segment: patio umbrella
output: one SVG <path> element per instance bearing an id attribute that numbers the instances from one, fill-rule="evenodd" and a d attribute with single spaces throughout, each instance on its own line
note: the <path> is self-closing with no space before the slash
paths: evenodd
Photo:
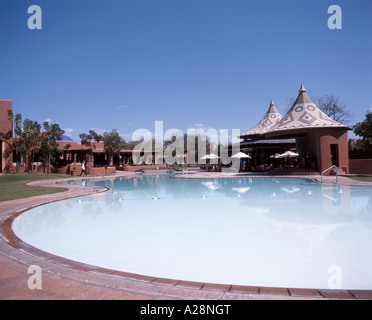
<path id="1" fill-rule="evenodd" d="M 242 152 L 239 152 L 237 153 L 236 154 L 231 157 L 233 158 L 250 158 L 252 157 Z"/>
<path id="2" fill-rule="evenodd" d="M 281 155 L 278 153 L 276 153 L 272 155 L 268 158 L 276 158 L 274 159 L 280 158 Z"/>
<path id="3" fill-rule="evenodd" d="M 217 159 L 220 157 L 214 154 L 209 154 L 207 155 L 206 155 L 200 158 L 201 159 Z"/>
<path id="4" fill-rule="evenodd" d="M 204 159 L 215 160 L 219 158 L 220 157 L 215 154 L 211 153 L 212 154 L 208 154 L 200 158 L 200 159 Z M 213 165 L 217 163 L 211 163 L 209 164 L 213 164 Z"/>
<path id="5" fill-rule="evenodd" d="M 300 155 L 298 154 L 293 152 L 289 150 L 280 155 L 281 158 L 288 157 L 297 157 Z"/>

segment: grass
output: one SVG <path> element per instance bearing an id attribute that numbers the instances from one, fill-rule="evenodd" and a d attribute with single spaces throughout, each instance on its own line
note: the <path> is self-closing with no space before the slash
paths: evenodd
<path id="1" fill-rule="evenodd" d="M 361 181 L 372 182 L 372 175 L 349 175 L 348 177 L 354 180 Z"/>
<path id="2" fill-rule="evenodd" d="M 48 180 L 53 179 L 64 178 L 68 177 L 66 175 L 50 174 L 51 175 L 46 174 L 36 173 L 21 173 L 17 174 L 4 174 L 0 176 L 0 202 L 3 201 L 11 200 L 41 195 L 56 193 L 65 191 L 68 189 L 61 187 L 50 187 L 28 186 L 26 184 L 33 181 Z"/>

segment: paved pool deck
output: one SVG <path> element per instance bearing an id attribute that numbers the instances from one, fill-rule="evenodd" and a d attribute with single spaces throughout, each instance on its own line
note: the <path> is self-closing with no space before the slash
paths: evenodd
<path id="1" fill-rule="evenodd" d="M 331 290 L 245 286 L 184 281 L 147 276 L 131 273 L 121 272 L 81 263 L 70 260 L 47 253 L 31 246 L 17 238 L 12 231 L 11 224 L 15 218 L 29 208 L 64 199 L 92 194 L 106 191 L 106 188 L 99 188 L 94 192 L 91 188 L 75 185 L 69 185 L 67 191 L 59 193 L 8 201 L 0 202 L 0 300 L 12 299 L 21 300 L 58 300 L 62 299 L 73 300 L 103 300 L 114 299 L 137 300 L 180 300 L 184 299 L 199 300 L 285 300 L 308 299 L 320 300 L 331 299 L 372 299 L 372 290 Z M 32 274 L 27 272 L 31 264 L 40 267 L 42 279 L 42 289 L 29 289 L 28 282 Z M 249 176 L 246 174 L 226 175 L 210 172 L 183 175 L 183 178 L 199 178 L 203 177 L 218 178 L 223 178 L 235 176 Z M 338 183 L 350 185 L 372 185 L 372 183 L 355 181 L 341 176 Z M 55 186 L 55 180 L 33 182 L 32 185 Z M 116 176 L 133 176 L 132 172 L 119 172 Z M 326 177 L 325 183 L 335 183 L 335 177 Z M 307 178 L 320 179 L 320 176 L 296 176 L 300 178 Z"/>

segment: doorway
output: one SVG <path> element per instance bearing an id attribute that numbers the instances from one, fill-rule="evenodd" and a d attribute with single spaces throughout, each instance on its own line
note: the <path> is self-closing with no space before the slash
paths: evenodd
<path id="1" fill-rule="evenodd" d="M 339 159 L 338 148 L 338 144 L 331 144 L 330 146 L 332 162 L 332 165 L 337 165 L 335 166 L 339 167 Z"/>

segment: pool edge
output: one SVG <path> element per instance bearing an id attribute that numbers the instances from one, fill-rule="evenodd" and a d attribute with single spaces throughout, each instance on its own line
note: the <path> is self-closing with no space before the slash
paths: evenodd
<path id="1" fill-rule="evenodd" d="M 108 299 L 228 299 L 261 299 L 265 300 L 280 299 L 372 299 L 372 290 L 334 290 L 268 287 L 244 286 L 226 284 L 206 283 L 155 277 L 112 270 L 74 261 L 51 254 L 36 248 L 24 242 L 15 235 L 11 226 L 15 218 L 30 209 L 49 203 L 81 196 L 94 194 L 94 192 L 87 192 L 86 188 L 71 188 L 72 192 L 67 196 L 55 194 L 43 200 L 38 197 L 20 209 L 17 205 L 10 209 L 0 213 L 0 266 L 16 264 L 18 269 L 23 265 L 23 273 L 17 276 L 13 275 L 7 279 L 0 278 L 0 287 L 7 286 L 12 283 L 19 285 L 20 276 L 24 278 L 24 289 L 17 294 L 17 299 L 28 299 L 39 294 L 40 299 L 48 299 L 48 292 L 45 292 L 46 296 L 27 288 L 27 267 L 31 264 L 37 264 L 43 272 L 43 278 L 58 278 L 58 284 L 51 289 L 58 300 L 59 296 L 72 298 L 78 291 L 68 290 L 64 284 L 72 282 L 78 283 L 79 290 L 90 289 L 91 294 L 86 294 L 86 299 L 102 299 L 109 294 Z M 0 293 L 0 299 L 6 299 L 5 293 L 3 297 Z M 4 272 L 0 269 L 0 273 L 3 277 Z M 5 276 L 10 273 L 10 271 L 5 271 Z M 106 294 L 99 294 L 103 290 Z"/>

